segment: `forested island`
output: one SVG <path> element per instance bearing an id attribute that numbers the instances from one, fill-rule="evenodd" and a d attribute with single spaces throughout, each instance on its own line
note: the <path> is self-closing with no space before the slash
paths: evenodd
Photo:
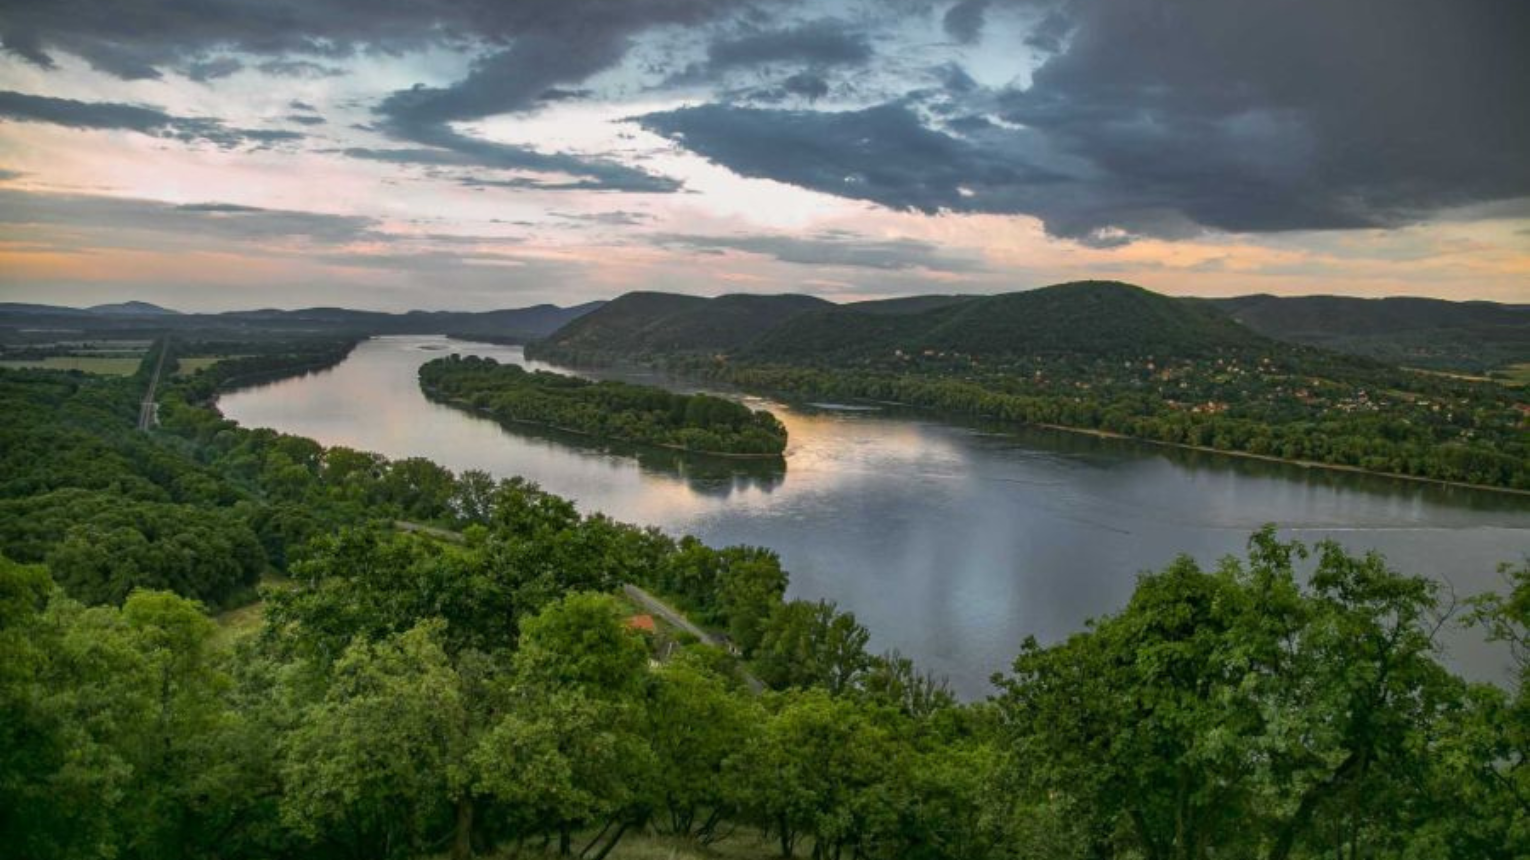
<path id="1" fill-rule="evenodd" d="M 636 361 L 757 391 L 807 398 L 861 399 L 896 402 L 956 414 L 1114 434 L 1160 443 L 1503 489 L 1530 490 L 1530 394 L 1520 387 L 1394 367 L 1371 359 L 1273 340 L 1251 331 L 1211 305 L 1161 295 L 1117 282 L 1082 282 L 995 296 L 930 296 L 840 306 L 802 296 L 723 296 L 712 299 L 649 293 L 628 294 L 583 316 L 526 350 L 529 356 L 583 366 Z"/>
<path id="2" fill-rule="evenodd" d="M 1245 554 L 1206 569 L 1185 557 L 1141 578 L 1131 602 L 1060 643 L 1026 642 L 988 700 L 963 704 L 898 653 L 873 653 L 868 630 L 832 603 L 786 599 L 788 574 L 767 548 L 716 548 L 589 514 L 534 486 L 237 426 L 206 405 L 218 387 L 258 362 L 217 364 L 161 383 L 161 426 L 141 433 L 134 421 L 161 343 L 136 376 L 116 378 L 53 370 L 0 371 L 0 701 L 0 840 L 11 857 L 405 858 L 491 856 L 667 857 L 1008 858 L 1384 857 L 1515 858 L 1530 852 L 1530 662 L 1530 565 L 1506 569 L 1506 592 L 1476 596 L 1457 613 L 1515 648 L 1520 672 L 1506 688 L 1466 682 L 1443 667 L 1436 637 L 1454 603 L 1433 583 L 1324 543 L 1310 550 L 1260 530 Z M 727 651 L 651 620 L 621 595 L 625 583 L 659 593 L 732 644 Z M 307 372 L 349 345 L 301 343 L 258 359 L 260 373 Z"/>
<path id="3" fill-rule="evenodd" d="M 704 394 L 676 394 L 660 388 L 613 381 L 594 381 L 543 371 L 528 371 L 515 364 L 502 364 L 491 358 L 452 355 L 426 363 L 418 370 L 421 387 L 428 395 L 453 405 L 464 406 L 502 421 L 533 424 L 605 439 L 678 449 L 690 452 L 722 456 L 777 458 L 786 450 L 787 432 L 778 420 L 767 411 L 755 410 L 729 400 Z"/>

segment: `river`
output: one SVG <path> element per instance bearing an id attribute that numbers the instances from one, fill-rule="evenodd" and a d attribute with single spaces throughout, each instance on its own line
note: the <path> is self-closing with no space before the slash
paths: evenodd
<path id="1" fill-rule="evenodd" d="M 1182 551 L 1207 564 L 1243 549 L 1250 533 L 1268 521 L 1305 543 L 1332 537 L 1353 550 L 1380 550 L 1398 570 L 1436 577 L 1460 598 L 1503 585 L 1496 565 L 1530 556 L 1530 501 L 1523 497 L 1178 450 L 1064 432 L 955 423 L 914 413 L 744 399 L 776 413 L 790 431 L 785 469 L 700 462 L 670 452 L 613 450 L 581 438 L 501 425 L 424 399 L 415 372 L 424 361 L 455 352 L 557 370 L 525 359 L 520 348 L 425 337 L 382 337 L 362 343 L 342 364 L 328 371 L 228 393 L 218 403 L 225 415 L 249 427 L 265 427 L 395 457 L 423 456 L 455 470 L 482 469 L 502 478 L 519 474 L 594 511 L 720 545 L 746 543 L 775 549 L 791 574 L 790 597 L 832 599 L 870 628 L 874 650 L 896 648 L 970 699 L 987 694 L 990 673 L 1006 669 L 1026 635 L 1053 642 L 1081 628 L 1087 619 L 1124 606 L 1139 571 L 1162 566 Z M 1504 679 L 1509 668 L 1504 651 L 1453 625 L 1446 634 L 1447 662 L 1474 678 Z M 642 380 L 690 390 L 686 383 L 639 373 Z"/>

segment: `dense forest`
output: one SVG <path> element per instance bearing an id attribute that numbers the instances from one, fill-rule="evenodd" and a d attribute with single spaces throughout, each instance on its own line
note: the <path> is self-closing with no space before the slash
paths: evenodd
<path id="1" fill-rule="evenodd" d="M 491 358 L 452 355 L 426 363 L 419 370 L 420 385 L 427 394 L 454 405 L 462 405 L 503 421 L 535 424 L 605 439 L 676 448 L 692 452 L 736 456 L 779 457 L 786 448 L 786 429 L 769 412 L 752 410 L 732 401 L 704 394 L 676 394 L 660 388 L 613 381 L 594 382 L 572 376 L 541 371 L 529 372 L 515 364 L 501 364 Z"/>
<path id="2" fill-rule="evenodd" d="M 204 405 L 221 380 L 312 369 L 349 348 L 332 342 L 180 377 L 163 392 L 160 430 L 132 429 L 147 375 L 117 379 L 57 371 L 0 371 L 4 409 L 0 533 L 0 842 L 11 857 L 401 858 L 499 853 L 618 858 L 629 838 L 665 834 L 671 850 L 842 858 L 1524 857 L 1530 850 L 1530 567 L 1506 569 L 1506 593 L 1476 597 L 1457 615 L 1510 645 L 1521 671 L 1507 689 L 1461 681 L 1442 666 L 1435 638 L 1450 609 L 1435 585 L 1325 543 L 1309 551 L 1261 530 L 1245 555 L 1205 570 L 1187 558 L 1142 576 L 1130 604 L 1060 643 L 1026 642 L 988 701 L 961 704 L 902 656 L 869 652 L 870 632 L 830 603 L 785 600 L 788 576 L 768 549 L 712 547 L 586 514 L 538 487 L 241 428 Z M 729 651 L 641 623 L 618 587 L 641 584 L 729 638 Z M 222 627 L 208 610 L 250 601 L 254 624 Z M 397 519 L 436 529 L 400 532 Z"/>
<path id="3" fill-rule="evenodd" d="M 1002 420 L 1115 433 L 1152 441 L 1509 489 L 1530 490 L 1530 397 L 1522 389 L 1402 369 L 1360 358 L 1272 341 L 1244 328 L 1208 305 L 1177 300 L 1124 284 L 1089 282 L 962 301 L 856 310 L 854 306 L 798 313 L 783 324 L 763 325 L 726 348 L 649 349 L 673 315 L 651 316 L 654 301 L 630 305 L 620 299 L 570 324 L 527 354 L 579 364 L 629 360 L 649 362 L 749 389 L 800 397 L 880 400 Z M 687 328 L 702 310 L 687 309 Z M 620 315 L 623 326 L 604 318 Z"/>

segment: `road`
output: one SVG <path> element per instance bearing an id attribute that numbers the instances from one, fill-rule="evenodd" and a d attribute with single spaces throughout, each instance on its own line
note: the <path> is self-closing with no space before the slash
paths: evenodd
<path id="1" fill-rule="evenodd" d="M 690 634 L 703 643 L 733 653 L 732 645 L 724 638 L 707 631 L 689 620 L 682 612 L 638 586 L 629 583 L 621 585 L 624 594 L 649 612 L 662 618 L 665 622 Z M 394 520 L 392 526 L 401 531 L 422 534 L 453 543 L 462 543 L 464 539 L 462 533 L 404 520 Z M 738 676 L 757 695 L 765 690 L 765 685 L 745 668 L 740 660 L 737 665 Z"/>
<path id="2" fill-rule="evenodd" d="M 701 628 L 693 623 L 681 612 L 638 586 L 628 583 L 622 586 L 624 593 L 631 599 L 652 613 L 661 617 L 668 623 L 692 635 L 705 644 L 733 652 L 732 646 L 728 641 Z M 735 665 L 740 679 L 757 695 L 765 690 L 765 685 L 748 671 L 741 660 Z"/>
<path id="3" fill-rule="evenodd" d="M 170 342 L 168 336 L 163 343 L 157 363 L 140 407 L 140 411 L 137 428 L 142 431 L 148 431 L 157 425 L 157 404 L 155 399 L 156 391 L 166 359 L 169 353 Z"/>

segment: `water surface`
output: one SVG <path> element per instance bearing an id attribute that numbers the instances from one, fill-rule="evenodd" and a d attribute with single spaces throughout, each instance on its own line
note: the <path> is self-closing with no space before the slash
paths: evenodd
<path id="1" fill-rule="evenodd" d="M 218 403 L 224 414 L 248 427 L 266 427 L 396 457 L 423 456 L 458 471 L 475 467 L 501 477 L 522 475 L 590 510 L 720 545 L 746 543 L 774 548 L 791 574 L 791 597 L 834 599 L 869 627 L 875 649 L 897 648 L 971 698 L 984 695 L 990 673 L 1007 668 L 1025 635 L 1052 642 L 1080 629 L 1085 619 L 1122 607 L 1140 570 L 1160 567 L 1182 551 L 1206 563 L 1242 550 L 1250 533 L 1269 521 L 1303 542 L 1332 538 L 1355 550 L 1380 550 L 1399 570 L 1434 576 L 1461 597 L 1502 585 L 1495 567 L 1530 555 L 1530 500 L 1521 497 L 1191 452 L 1057 431 L 965 425 L 897 411 L 744 399 L 775 412 L 791 434 L 784 469 L 695 460 L 672 452 L 609 448 L 579 437 L 509 427 L 426 400 L 415 381 L 418 365 L 451 352 L 482 355 L 541 369 L 559 369 L 525 360 L 520 348 L 425 337 L 385 337 L 365 342 L 333 370 L 230 393 Z M 1504 677 L 1508 658 L 1472 633 L 1453 630 L 1448 638 L 1449 661 L 1476 678 Z M 690 391 L 693 385 L 648 374 L 621 374 Z"/>

